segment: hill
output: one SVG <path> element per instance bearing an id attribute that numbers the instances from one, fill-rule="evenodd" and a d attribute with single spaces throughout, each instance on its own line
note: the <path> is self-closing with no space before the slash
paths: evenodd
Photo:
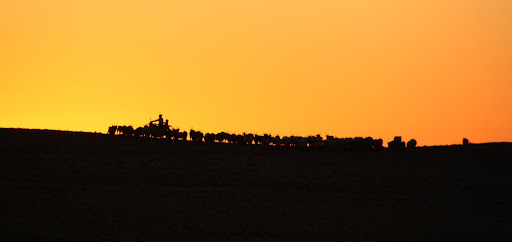
<path id="1" fill-rule="evenodd" d="M 281 149 L 221 144 L 201 144 L 139 139 L 91 133 L 40 130 L 0 129 L 0 186 L 2 190 L 2 240 L 129 240 L 217 240 L 248 241 L 317 240 L 488 240 L 495 241 L 510 237 L 507 219 L 510 215 L 510 188 L 512 184 L 510 158 L 512 147 L 510 143 L 480 144 L 465 146 L 422 147 L 407 152 L 335 152 L 294 149 Z"/>

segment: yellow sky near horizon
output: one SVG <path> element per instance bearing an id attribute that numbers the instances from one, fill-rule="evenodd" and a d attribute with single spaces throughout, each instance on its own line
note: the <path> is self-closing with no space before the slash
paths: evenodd
<path id="1" fill-rule="evenodd" d="M 15 127 L 106 132 L 108 126 L 115 124 L 143 125 L 160 113 L 174 126 L 187 130 L 193 128 L 208 132 L 249 132 L 279 135 L 301 135 L 328 134 L 342 137 L 371 136 L 389 141 L 397 134 L 405 139 L 416 138 L 419 145 L 431 145 L 460 143 L 465 136 L 472 142 L 489 142 L 512 141 L 512 29 L 512 0 L 423 0 L 293 1 L 289 0 L 255 1 L 221 0 L 217 1 L 115 0 L 28 0 L 0 1 L 0 127 Z"/>

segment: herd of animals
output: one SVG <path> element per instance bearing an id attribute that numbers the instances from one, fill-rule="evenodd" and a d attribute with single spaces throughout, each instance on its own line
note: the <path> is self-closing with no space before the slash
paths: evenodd
<path id="1" fill-rule="evenodd" d="M 224 132 L 216 133 L 204 133 L 191 129 L 190 132 L 184 131 L 180 131 L 180 129 L 170 127 L 167 123 L 163 125 L 150 124 L 143 127 L 139 127 L 135 129 L 131 126 L 110 126 L 108 130 L 108 134 L 143 138 L 162 139 L 182 141 L 186 141 L 210 143 L 227 143 L 236 144 L 287 147 L 296 147 L 316 149 L 338 150 L 349 151 L 362 151 L 383 150 L 383 139 L 373 139 L 372 137 L 338 138 L 333 136 L 327 135 L 325 139 L 319 135 L 306 137 L 296 136 L 287 136 L 283 137 L 266 134 L 262 135 L 246 134 L 232 134 Z M 412 139 L 406 144 L 399 135 L 394 140 L 388 143 L 388 149 L 392 150 L 401 151 L 415 148 L 417 144 L 416 140 Z"/>

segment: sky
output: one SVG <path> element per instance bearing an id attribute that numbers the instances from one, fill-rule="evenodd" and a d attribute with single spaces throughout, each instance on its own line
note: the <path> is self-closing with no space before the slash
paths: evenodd
<path id="1" fill-rule="evenodd" d="M 173 1 L 165 0 L 0 0 L 0 127 L 70 130 L 106 133 L 109 125 L 125 125 L 142 126 L 162 113 L 172 126 L 187 130 L 191 128 L 205 132 L 253 133 L 279 135 L 333 135 L 339 137 L 369 136 L 390 141 L 397 135 L 406 140 L 413 138 L 421 145 L 460 144 L 464 137 L 475 143 L 512 141 L 512 1 L 508 0 L 330 0 L 316 1 L 294 0 L 202 0 Z"/>

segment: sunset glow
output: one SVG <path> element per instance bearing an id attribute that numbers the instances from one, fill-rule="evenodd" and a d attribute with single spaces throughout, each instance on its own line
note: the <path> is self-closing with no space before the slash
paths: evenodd
<path id="1" fill-rule="evenodd" d="M 127 0 L 21 0 L 11 1 L 1 0 L 0 8 L 0 127 L 11 127 L 103 132 L 112 124 L 142 126 L 162 113 L 172 126 L 186 130 L 193 128 L 204 132 L 267 133 L 274 135 L 332 135 L 340 137 L 371 136 L 389 141 L 397 134 L 407 140 L 415 137 L 419 145 L 460 144 L 464 137 L 475 143 L 512 141 L 512 0 L 360 0 L 354 1 L 332 0 L 321 1 L 279 0 L 246 1 L 224 0 L 209 1 Z"/>

